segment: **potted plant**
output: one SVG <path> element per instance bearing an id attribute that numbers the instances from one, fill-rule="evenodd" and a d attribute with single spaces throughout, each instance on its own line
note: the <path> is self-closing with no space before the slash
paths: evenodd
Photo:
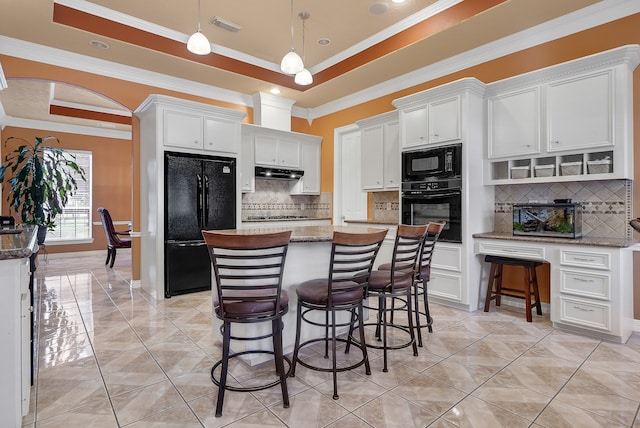
<path id="1" fill-rule="evenodd" d="M 50 136 L 43 138 L 37 136 L 32 144 L 22 138 L 16 137 L 10 137 L 5 140 L 5 148 L 10 140 L 15 140 L 22 142 L 15 149 L 7 153 L 0 168 L 0 184 L 8 183 L 10 187 L 7 199 L 11 210 L 15 212 L 24 224 L 38 225 L 38 244 L 44 242 L 47 230 L 54 230 L 56 216 L 61 213 L 69 198 L 77 189 L 76 177 L 86 181 L 85 172 L 75 161 L 75 156 L 60 148 L 49 146 L 47 142 L 61 143 L 56 137 Z M 7 177 L 7 171 L 11 171 L 11 176 Z"/>

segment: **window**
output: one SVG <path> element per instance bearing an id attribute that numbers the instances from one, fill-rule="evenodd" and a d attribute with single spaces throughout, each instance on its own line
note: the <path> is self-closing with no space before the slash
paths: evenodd
<path id="1" fill-rule="evenodd" d="M 92 237 L 91 233 L 92 229 L 91 218 L 92 194 L 92 152 L 67 150 L 67 152 L 75 155 L 77 164 L 84 169 L 85 173 L 86 181 L 82 181 L 78 176 L 75 177 L 78 188 L 74 194 L 69 199 L 61 214 L 55 218 L 55 230 L 47 233 L 46 244 L 67 243 L 72 243 L 75 241 L 82 241 L 86 242 L 90 241 Z"/>

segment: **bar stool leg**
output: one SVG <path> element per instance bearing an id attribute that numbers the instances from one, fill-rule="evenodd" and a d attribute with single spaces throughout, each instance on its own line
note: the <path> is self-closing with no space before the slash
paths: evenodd
<path id="1" fill-rule="evenodd" d="M 221 417 L 225 392 L 227 378 L 228 368 L 228 364 L 230 348 L 230 323 L 225 321 L 223 327 L 223 353 L 219 386 L 216 409 L 216 417 Z M 213 379 L 213 368 L 211 374 Z"/>
<path id="2" fill-rule="evenodd" d="M 536 311 L 538 315 L 542 315 L 542 311 L 538 283 L 537 279 L 536 266 L 533 266 L 531 270 L 532 270 L 532 282 L 533 286 L 534 296 L 536 300 Z"/>
<path id="3" fill-rule="evenodd" d="M 287 374 L 284 369 L 284 362 L 282 336 L 283 326 L 281 319 L 274 319 L 272 323 L 274 345 L 275 361 L 276 371 L 280 378 L 280 382 L 283 399 L 283 407 L 287 408 L 290 406 L 287 386 L 286 381 Z"/>
<path id="4" fill-rule="evenodd" d="M 418 339 L 418 346 L 423 347 L 420 318 L 418 291 L 418 283 L 415 283 L 412 285 L 414 297 L 414 309 L 416 324 L 416 328 Z M 426 310 L 426 304 L 425 306 L 425 312 Z"/>
<path id="5" fill-rule="evenodd" d="M 524 267 L 524 290 L 525 298 L 526 318 L 527 322 L 532 322 L 531 299 L 531 275 L 529 267 Z"/>
<path id="6" fill-rule="evenodd" d="M 494 262 L 491 265 L 488 284 L 485 301 L 484 312 L 489 312 L 491 298 L 492 298 L 494 283 L 496 280 L 496 276 L 497 266 Z"/>

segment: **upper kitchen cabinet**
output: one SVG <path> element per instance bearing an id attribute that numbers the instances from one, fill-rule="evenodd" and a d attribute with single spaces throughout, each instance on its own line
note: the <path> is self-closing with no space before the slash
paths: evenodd
<path id="1" fill-rule="evenodd" d="M 400 155 L 398 111 L 392 111 L 356 122 L 361 129 L 362 148 L 361 153 L 361 178 L 363 191 L 376 191 L 395 190 L 399 189 L 400 179 Z"/>
<path id="2" fill-rule="evenodd" d="M 604 147 L 613 145 L 613 123 L 614 119 L 613 104 L 613 69 L 609 69 L 602 72 L 584 75 L 552 83 L 547 86 L 547 152 L 557 152 L 575 149 L 588 149 L 592 147 Z"/>
<path id="3" fill-rule="evenodd" d="M 255 163 L 259 165 L 279 167 L 280 168 L 300 168 L 301 164 L 301 153 L 300 142 L 285 136 L 269 135 L 262 135 L 256 134 L 254 137 L 254 143 Z"/>
<path id="4" fill-rule="evenodd" d="M 291 194 L 307 194 L 311 195 L 320 193 L 320 153 L 321 137 L 305 134 L 273 129 L 247 124 L 242 124 L 242 151 L 240 168 L 242 172 L 242 192 L 252 192 L 254 188 L 254 169 L 256 165 L 285 169 L 301 169 L 305 172 L 303 178 L 291 184 Z"/>
<path id="5" fill-rule="evenodd" d="M 488 98 L 487 108 L 488 122 L 488 157 L 492 159 L 512 156 L 529 155 L 540 153 L 540 91 L 538 87 L 528 89 L 510 92 Z"/>
<path id="6" fill-rule="evenodd" d="M 162 142 L 164 146 L 196 152 L 217 152 L 227 154 L 237 154 L 239 150 L 240 130 L 240 125 L 236 115 L 227 114 L 228 109 L 223 109 L 213 106 L 182 100 L 175 101 L 168 97 L 160 98 L 162 120 L 158 122 L 162 124 Z M 238 112 L 238 114 L 244 115 L 244 113 Z"/>
<path id="7" fill-rule="evenodd" d="M 399 132 L 402 150 L 418 148 L 422 146 L 463 140 L 462 131 L 465 127 L 464 120 L 464 95 L 465 91 L 471 90 L 484 95 L 484 83 L 472 78 L 466 78 L 457 81 L 401 98 L 393 101 L 393 105 L 399 110 Z"/>
<path id="8" fill-rule="evenodd" d="M 614 49 L 500 81 L 487 85 L 487 156 L 484 182 L 488 184 L 615 179 L 633 179 L 633 122 L 632 111 L 633 71 L 640 62 L 640 45 L 631 45 Z"/>
<path id="9" fill-rule="evenodd" d="M 302 167 L 305 175 L 296 182 L 292 183 L 290 194 L 294 195 L 320 195 L 320 141 L 303 141 L 299 144 L 301 145 Z"/>

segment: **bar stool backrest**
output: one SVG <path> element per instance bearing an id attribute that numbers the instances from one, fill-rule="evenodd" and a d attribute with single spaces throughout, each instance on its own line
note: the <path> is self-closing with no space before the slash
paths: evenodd
<path id="1" fill-rule="evenodd" d="M 425 276 L 428 281 L 428 276 L 435 246 L 436 243 L 447 222 L 437 223 L 430 222 L 428 223 L 418 263 L 418 267 L 417 274 L 421 276 Z"/>
<path id="2" fill-rule="evenodd" d="M 328 287 L 329 307 L 333 305 L 332 300 L 336 292 L 344 294 L 356 290 L 361 291 L 368 281 L 376 257 L 387 232 L 386 228 L 378 232 L 368 233 L 352 233 L 334 232 L 331 253 Z M 360 300 L 363 295 L 356 293 Z"/>
<path id="3" fill-rule="evenodd" d="M 424 238 L 428 225 L 401 225 L 398 226 L 394 247 L 391 265 L 391 285 L 392 289 L 395 281 L 395 276 L 399 273 L 406 277 L 407 267 L 411 266 L 414 270 L 417 269 L 420 252 L 422 248 Z"/>
<path id="4" fill-rule="evenodd" d="M 202 231 L 203 236 L 207 245 L 213 268 L 215 285 L 214 304 L 219 319 L 243 322 L 255 322 L 259 319 L 269 320 L 279 316 L 283 272 L 291 231 L 263 234 L 227 234 L 208 231 Z"/>

